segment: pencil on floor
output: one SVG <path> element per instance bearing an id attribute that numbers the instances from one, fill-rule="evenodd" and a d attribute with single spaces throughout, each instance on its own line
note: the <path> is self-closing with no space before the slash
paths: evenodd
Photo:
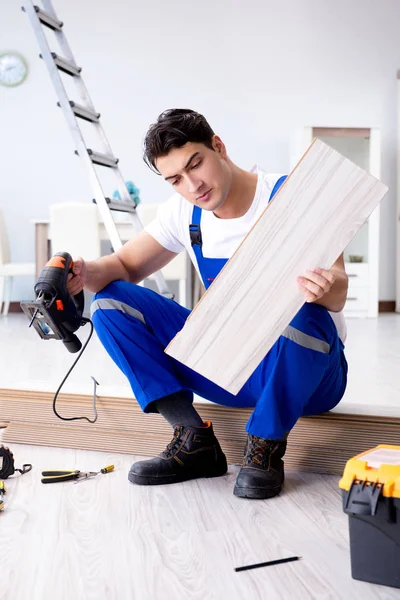
<path id="1" fill-rule="evenodd" d="M 255 568 L 275 565 L 289 562 L 296 561 L 301 559 L 301 557 L 294 556 L 296 557 L 292 557 L 281 559 L 276 560 L 260 563 L 255 564 L 239 567 L 238 567 L 234 569 L 236 572 L 241 571 L 247 570 Z"/>

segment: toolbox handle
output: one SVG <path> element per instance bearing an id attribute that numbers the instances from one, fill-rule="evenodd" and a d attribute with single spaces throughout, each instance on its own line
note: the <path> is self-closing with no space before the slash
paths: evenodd
<path id="1" fill-rule="evenodd" d="M 365 480 L 353 479 L 344 507 L 344 511 L 348 514 L 359 515 L 375 516 L 376 514 L 378 502 L 383 490 L 383 484 L 378 482 L 369 482 Z"/>

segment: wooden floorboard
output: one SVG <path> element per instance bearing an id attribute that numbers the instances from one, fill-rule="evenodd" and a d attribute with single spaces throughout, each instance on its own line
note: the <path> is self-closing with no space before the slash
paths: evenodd
<path id="1" fill-rule="evenodd" d="M 388 189 L 385 185 L 321 141 L 315 140 L 214 282 L 192 312 L 182 329 L 167 347 L 166 353 L 233 394 L 237 394 L 304 303 L 304 298 L 297 285 L 296 278 L 307 270 L 317 267 L 329 269 L 385 195 Z"/>
<path id="2" fill-rule="evenodd" d="M 393 600 L 399 597 L 399 591 L 356 581 L 351 578 L 347 517 L 342 511 L 338 477 L 288 472 L 284 492 L 280 497 L 265 501 L 240 499 L 231 494 L 239 467 L 231 465 L 226 476 L 166 486 L 135 486 L 127 481 L 127 471 L 138 456 L 30 446 L 14 445 L 13 450 L 18 463 L 31 462 L 34 469 L 26 475 L 9 478 L 5 509 L 0 513 L 2 549 L 0 556 L 0 600 L 205 600 L 243 600 L 334 599 Z M 114 472 L 77 485 L 70 482 L 45 486 L 40 483 L 40 470 L 74 468 L 85 470 L 96 470 L 109 463 L 115 463 Z M 239 573 L 234 572 L 235 567 L 293 555 L 302 555 L 300 562 Z"/>

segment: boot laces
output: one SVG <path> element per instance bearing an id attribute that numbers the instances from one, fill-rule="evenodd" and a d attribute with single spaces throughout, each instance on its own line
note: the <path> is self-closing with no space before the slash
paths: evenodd
<path id="1" fill-rule="evenodd" d="M 255 436 L 251 436 L 250 441 L 248 455 L 248 459 L 253 463 L 263 467 L 267 467 L 267 461 L 273 449 L 274 443 L 270 440 L 265 439 Z"/>
<path id="2" fill-rule="evenodd" d="M 167 457 L 174 453 L 177 447 L 181 440 L 181 436 L 184 429 L 184 425 L 177 425 L 174 429 L 174 434 L 172 439 L 165 448 L 164 453 Z"/>

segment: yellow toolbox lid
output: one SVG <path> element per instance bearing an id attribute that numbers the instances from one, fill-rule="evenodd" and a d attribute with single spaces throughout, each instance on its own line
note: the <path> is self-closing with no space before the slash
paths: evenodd
<path id="1" fill-rule="evenodd" d="M 354 481 L 363 482 L 368 486 L 375 484 L 381 484 L 382 488 L 381 494 L 386 497 L 396 498 L 400 498 L 400 446 L 388 445 L 379 445 L 372 449 L 362 453 L 347 461 L 343 475 L 339 483 L 339 488 L 349 492 Z"/>

